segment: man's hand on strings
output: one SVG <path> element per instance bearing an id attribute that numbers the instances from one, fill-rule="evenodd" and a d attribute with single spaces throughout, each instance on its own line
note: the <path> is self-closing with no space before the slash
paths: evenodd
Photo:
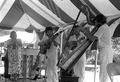
<path id="1" fill-rule="evenodd" d="M 72 35 L 73 35 L 79 32 L 80 32 L 80 31 L 84 26 L 86 23 L 84 22 L 80 22 L 73 28 L 71 36 Z"/>
<path id="2" fill-rule="evenodd" d="M 85 31 L 89 33 L 90 33 L 90 27 L 88 26 L 83 28 L 85 29 Z"/>
<path id="3" fill-rule="evenodd" d="M 81 42 L 86 39 L 85 38 L 84 36 L 82 37 L 78 40 L 79 43 L 83 43 Z"/>
<path id="4" fill-rule="evenodd" d="M 84 32 L 86 30 L 80 25 L 78 30 L 82 32 Z"/>

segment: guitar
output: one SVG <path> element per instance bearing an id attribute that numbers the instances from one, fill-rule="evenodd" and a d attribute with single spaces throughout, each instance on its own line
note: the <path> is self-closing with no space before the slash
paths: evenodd
<path id="1" fill-rule="evenodd" d="M 64 31 L 61 31 L 55 34 L 49 39 L 48 39 L 41 44 L 40 45 L 40 53 L 42 54 L 46 54 L 47 50 L 50 49 L 51 45 L 51 44 L 54 40 L 55 39 L 59 36 L 57 35 L 59 35 Z"/>
<path id="2" fill-rule="evenodd" d="M 73 50 L 77 47 L 78 43 L 81 43 L 85 38 L 86 37 L 81 37 L 79 40 L 75 41 L 69 41 L 66 46 L 66 48 L 67 46 L 69 50 Z"/>

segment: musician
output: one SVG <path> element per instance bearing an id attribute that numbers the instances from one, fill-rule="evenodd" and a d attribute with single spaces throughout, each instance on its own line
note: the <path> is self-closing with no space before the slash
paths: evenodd
<path id="1" fill-rule="evenodd" d="M 106 21 L 106 17 L 102 14 L 97 15 L 94 19 L 95 20 L 93 20 L 89 19 L 89 15 L 90 11 L 89 11 L 88 7 L 82 7 L 82 9 L 86 8 L 84 9 L 88 12 L 86 13 L 87 15 L 89 20 L 90 20 L 91 24 L 95 26 L 96 28 L 100 28 L 98 30 L 94 35 L 97 39 L 98 40 L 97 43 L 97 48 L 99 52 L 99 56 L 98 54 L 99 58 L 98 56 L 100 63 L 100 73 L 99 78 L 100 82 L 108 82 L 110 80 L 107 74 L 106 67 L 108 64 L 109 63 L 111 63 L 113 58 L 113 52 L 111 42 L 111 38 L 110 29 L 107 24 Z M 81 32 L 82 32 L 91 40 L 93 40 L 92 36 L 93 37 L 91 33 L 86 31 L 85 29 L 81 28 Z"/>
<path id="2" fill-rule="evenodd" d="M 8 57 L 8 65 L 9 63 L 8 70 L 8 74 L 10 74 L 12 80 L 14 80 L 16 82 L 17 80 L 18 75 L 20 74 L 20 69 L 21 71 L 20 67 L 21 69 L 21 63 L 20 65 L 21 61 L 20 62 L 21 58 L 20 60 L 21 56 L 21 52 L 22 42 L 20 39 L 17 39 L 17 35 L 15 31 L 12 31 L 10 35 L 10 39 L 6 41 L 3 43 L 1 43 L 5 45 L 3 46 L 7 48 L 7 53 L 6 54 Z"/>
<path id="3" fill-rule="evenodd" d="M 113 76 L 118 75 L 120 75 L 120 55 L 116 56 L 114 56 L 113 59 L 113 63 L 110 63 L 108 64 L 106 70 L 107 68 L 107 72 L 109 77 L 111 81 L 112 82 L 113 82 Z M 109 26 L 113 28 L 118 27 L 116 26 L 120 23 L 120 19 L 116 20 L 112 25 Z"/>
<path id="4" fill-rule="evenodd" d="M 70 42 L 70 45 L 68 49 L 69 49 L 69 53 L 71 53 L 76 47 L 82 43 L 85 39 L 86 38 L 84 34 L 80 32 L 79 27 L 80 26 L 75 26 L 72 31 L 72 33 L 68 42 L 69 44 Z M 79 78 L 78 82 L 84 82 L 85 74 L 85 65 L 86 59 L 86 55 L 84 54 L 78 61 L 73 68 L 73 76 L 75 76 L 79 77 Z M 83 23 L 85 22 L 81 22 L 81 26 Z M 71 30 L 70 28 L 69 30 Z M 74 43 L 72 43 L 73 41 Z M 77 43 L 77 45 L 75 44 Z M 68 32 L 69 32 L 69 31 L 68 30 Z M 75 43 L 75 42 L 76 42 L 76 43 Z"/>
<path id="5" fill-rule="evenodd" d="M 54 35 L 54 31 L 52 27 L 46 27 L 44 36 L 41 42 L 37 44 L 39 45 L 43 45 L 41 44 L 48 43 L 50 44 L 46 45 L 44 45 L 48 47 L 47 52 L 45 55 L 47 56 L 46 66 L 47 66 L 46 74 L 47 76 L 47 82 L 58 82 L 58 77 L 57 68 L 57 64 L 56 66 L 57 62 L 57 57 L 58 59 L 57 55 L 58 57 L 57 52 L 58 45 L 60 42 L 59 37 L 58 37 L 53 40 L 52 39 L 52 43 L 51 41 L 50 43 L 49 42 Z"/>

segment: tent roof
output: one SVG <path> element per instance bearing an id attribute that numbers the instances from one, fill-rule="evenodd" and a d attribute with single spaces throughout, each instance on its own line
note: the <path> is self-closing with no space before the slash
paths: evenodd
<path id="1" fill-rule="evenodd" d="M 80 10 L 80 5 L 85 4 L 83 5 L 88 5 L 92 13 L 91 12 L 92 17 L 96 16 L 96 15 L 101 13 L 108 17 L 109 16 L 119 15 L 120 13 L 120 6 L 119 8 L 120 1 L 118 0 L 0 0 L 0 27 L 1 29 L 10 30 L 12 29 L 15 30 L 23 31 L 32 32 L 34 28 L 41 29 L 39 30 L 43 30 L 46 28 L 44 27 L 52 26 L 56 26 L 61 27 L 62 25 L 74 22 L 76 18 L 78 13 Z M 82 13 L 81 13 L 78 21 L 83 20 L 85 20 L 85 15 Z"/>

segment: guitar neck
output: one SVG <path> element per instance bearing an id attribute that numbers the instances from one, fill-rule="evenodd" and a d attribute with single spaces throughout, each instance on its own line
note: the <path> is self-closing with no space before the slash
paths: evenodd
<path id="1" fill-rule="evenodd" d="M 51 43 L 52 41 L 53 43 L 53 39 L 54 40 L 64 31 L 61 31 L 53 35 L 53 37 L 49 39 Z"/>

